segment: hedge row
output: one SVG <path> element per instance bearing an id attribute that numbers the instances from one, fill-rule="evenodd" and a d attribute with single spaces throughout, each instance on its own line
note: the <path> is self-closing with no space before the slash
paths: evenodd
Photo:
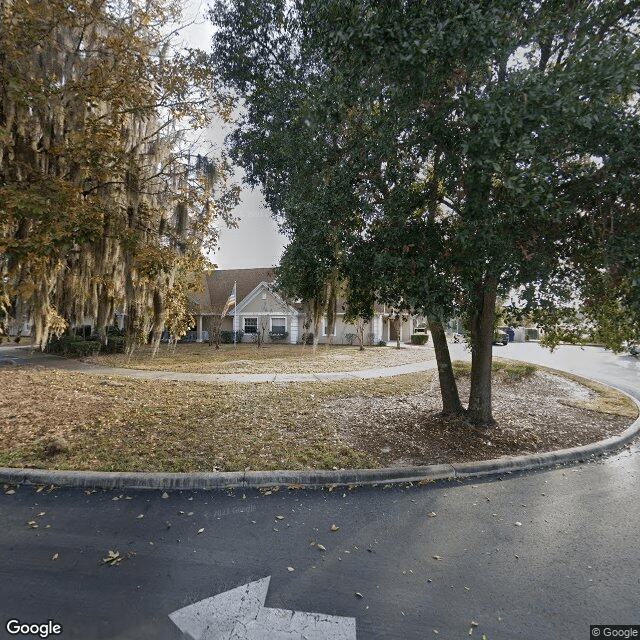
<path id="1" fill-rule="evenodd" d="M 82 335 L 65 335 L 58 338 L 52 338 L 47 345 L 46 352 L 73 357 L 85 357 L 98 352 L 107 353 L 119 353 L 124 351 L 125 344 L 125 340 L 123 336 L 114 334 L 108 336 L 108 341 L 105 346 L 96 338 L 86 340 Z"/>
<path id="2" fill-rule="evenodd" d="M 220 342 L 225 344 L 234 343 L 234 332 L 236 335 L 235 342 L 241 342 L 244 333 L 241 329 L 237 331 L 220 331 Z"/>

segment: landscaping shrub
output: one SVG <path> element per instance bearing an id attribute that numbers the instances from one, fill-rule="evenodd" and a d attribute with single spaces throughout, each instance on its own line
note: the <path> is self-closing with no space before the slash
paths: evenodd
<path id="1" fill-rule="evenodd" d="M 349 345 L 354 345 L 357 338 L 357 334 L 355 333 L 346 333 L 344 337 L 345 342 Z"/>
<path id="2" fill-rule="evenodd" d="M 85 357 L 101 350 L 101 342 L 97 340 L 84 340 L 81 336 L 65 334 L 59 338 L 53 338 L 48 344 L 46 350 L 48 352 L 73 357 Z"/>
<path id="3" fill-rule="evenodd" d="M 76 357 L 85 357 L 91 355 L 96 352 L 99 352 L 102 346 L 100 341 L 89 340 L 80 342 L 74 344 L 69 355 Z"/>
<path id="4" fill-rule="evenodd" d="M 285 341 L 288 337 L 289 333 L 285 331 L 286 332 L 269 332 L 269 337 L 271 341 L 277 342 L 281 342 Z"/>
<path id="5" fill-rule="evenodd" d="M 91 339 L 92 331 L 92 327 L 89 325 L 85 325 L 83 326 L 74 328 L 74 335 L 79 338 L 83 340 L 87 340 Z"/>
<path id="6" fill-rule="evenodd" d="M 384 347 L 388 344 L 383 340 L 379 340 L 376 344 L 376 346 L 380 347 Z"/>
<path id="7" fill-rule="evenodd" d="M 58 354 L 62 354 L 68 351 L 69 345 L 84 341 L 84 337 L 75 334 L 65 334 L 59 337 L 51 337 L 45 349 L 46 352 Z"/>
<path id="8" fill-rule="evenodd" d="M 107 331 L 108 341 L 107 345 L 103 345 L 97 336 L 93 335 L 87 340 L 84 336 L 88 334 L 87 327 L 80 327 L 77 332 L 70 334 L 65 334 L 57 338 L 55 337 L 51 338 L 45 349 L 46 352 L 70 357 L 85 357 L 96 352 L 109 353 L 122 353 L 125 349 L 125 339 L 120 330 L 116 327 L 107 327 Z"/>
<path id="9" fill-rule="evenodd" d="M 235 331 L 237 332 L 231 331 L 220 331 L 220 342 L 226 344 L 232 344 L 234 341 L 234 332 L 236 335 L 236 342 L 241 342 L 244 334 L 242 330 Z"/>
<path id="10" fill-rule="evenodd" d="M 411 344 L 418 345 L 423 345 L 427 343 L 429 338 L 428 334 L 424 333 L 420 334 L 412 334 L 411 337 Z"/>
<path id="11" fill-rule="evenodd" d="M 106 345 L 102 345 L 100 349 L 102 353 L 123 353 L 125 350 L 125 340 L 124 336 L 115 334 L 111 335 L 107 334 L 108 336 L 108 341 Z"/>

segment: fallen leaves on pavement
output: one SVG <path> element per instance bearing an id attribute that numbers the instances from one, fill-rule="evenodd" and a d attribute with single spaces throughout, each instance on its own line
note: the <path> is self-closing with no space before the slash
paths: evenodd
<path id="1" fill-rule="evenodd" d="M 135 552 L 130 551 L 124 554 L 123 554 L 118 551 L 109 550 L 107 557 L 103 558 L 100 564 L 104 565 L 117 566 L 123 561 L 136 555 Z"/>

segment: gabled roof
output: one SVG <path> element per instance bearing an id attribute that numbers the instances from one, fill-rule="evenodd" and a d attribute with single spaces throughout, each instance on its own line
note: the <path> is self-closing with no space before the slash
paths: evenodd
<path id="1" fill-rule="evenodd" d="M 204 280 L 204 291 L 199 300 L 201 311 L 220 314 L 232 292 L 235 282 L 237 287 L 236 294 L 236 303 L 240 302 L 245 298 L 262 282 L 272 283 L 275 279 L 275 267 L 264 268 L 217 270 L 205 273 Z"/>
<path id="2" fill-rule="evenodd" d="M 276 273 L 276 267 L 266 267 L 262 268 L 218 270 L 206 272 L 204 276 L 203 291 L 193 298 L 199 312 L 206 313 L 220 314 L 226 303 L 233 289 L 234 283 L 237 283 L 237 290 L 236 303 L 240 304 L 262 283 L 270 285 L 275 281 Z M 283 302 L 299 312 L 306 307 L 299 302 L 282 297 L 278 292 L 278 297 L 282 298 Z M 337 300 L 337 314 L 344 313 L 346 302 L 342 297 Z M 373 306 L 375 313 L 383 313 L 383 305 L 377 303 Z M 233 307 L 227 312 L 232 313 Z"/>
<path id="3" fill-rule="evenodd" d="M 271 313 L 277 313 L 281 312 L 290 313 L 296 313 L 297 309 L 286 301 L 270 283 L 263 281 L 243 299 L 237 301 L 237 309 L 240 314 L 260 295 L 268 291 L 272 297 L 272 302 L 271 307 L 268 311 Z M 273 307 L 273 302 L 275 302 L 276 308 Z"/>

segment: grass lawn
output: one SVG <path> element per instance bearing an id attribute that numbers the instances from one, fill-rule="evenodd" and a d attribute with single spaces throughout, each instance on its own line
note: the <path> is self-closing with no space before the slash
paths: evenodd
<path id="1" fill-rule="evenodd" d="M 47 468 L 92 470 L 221 471 L 310 468 L 365 467 L 375 463 L 370 457 L 346 445 L 338 434 L 339 415 L 328 421 L 320 406 L 328 399 L 345 398 L 355 394 L 367 396 L 415 392 L 429 385 L 432 375 L 400 376 L 392 380 L 350 381 L 330 383 L 250 384 L 216 384 L 107 378 L 53 370 L 0 369 L 0 383 L 4 388 L 0 405 L 0 466 L 33 466 Z M 69 450 L 53 455 L 47 455 L 46 445 L 59 439 L 66 441 Z"/>
<path id="2" fill-rule="evenodd" d="M 547 383 L 531 365 L 496 363 L 495 386 L 497 427 L 489 436 L 465 423 L 451 424 L 436 417 L 441 407 L 437 375 L 431 372 L 380 379 L 309 383 L 215 384 L 112 378 L 33 367 L 5 367 L 0 370 L 0 466 L 113 471 L 221 471 L 282 469 L 375 467 L 410 459 L 436 463 L 447 459 L 516 453 L 543 441 L 550 424 L 546 410 L 569 412 L 557 421 L 563 435 L 570 425 L 594 424 L 591 440 L 621 432 L 638 412 L 628 398 L 595 384 L 585 390 L 589 398 L 582 400 L 567 399 L 550 409 L 545 403 L 550 391 Z M 465 365 L 456 365 L 464 398 Z M 538 423 L 532 426 L 530 415 L 540 411 Z M 551 446 L 557 448 L 566 442 L 551 439 Z M 527 397 L 528 388 L 539 395 Z M 576 437 L 586 437 L 580 429 Z"/>
<path id="3" fill-rule="evenodd" d="M 162 344 L 156 356 L 152 358 L 150 348 L 146 346 L 139 348 L 130 358 L 124 354 L 102 355 L 86 358 L 86 362 L 107 366 L 149 370 L 165 370 L 195 373 L 299 373 L 349 371 L 406 364 L 435 358 L 433 350 L 429 345 L 417 348 L 368 347 L 361 351 L 355 346 L 329 345 L 318 345 L 315 352 L 311 346 L 279 344 L 267 344 L 258 348 L 255 344 L 221 345 L 219 350 L 205 343 L 185 343 L 172 347 Z"/>

